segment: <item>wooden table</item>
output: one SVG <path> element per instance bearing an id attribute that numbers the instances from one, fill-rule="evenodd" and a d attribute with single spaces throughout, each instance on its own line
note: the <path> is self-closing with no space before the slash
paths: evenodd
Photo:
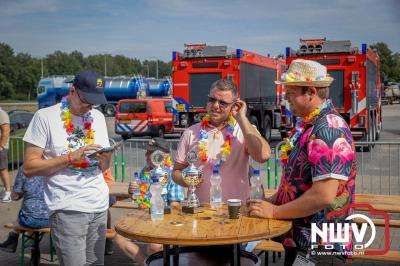
<path id="1" fill-rule="evenodd" d="M 164 216 L 164 220 L 159 222 L 152 222 L 148 210 L 135 210 L 120 219 L 116 222 L 115 228 L 118 233 L 125 237 L 151 243 L 159 243 L 164 245 L 164 265 L 169 265 L 170 259 L 169 249 L 170 245 L 179 246 L 202 246 L 225 245 L 233 245 L 234 254 L 233 265 L 239 265 L 240 261 L 238 255 L 240 248 L 240 243 L 270 238 L 281 235 L 289 231 L 292 225 L 292 221 L 283 220 L 265 219 L 242 216 L 238 219 L 229 219 L 227 213 L 227 208 L 225 204 L 219 212 L 206 207 L 204 212 L 195 214 L 188 214 L 180 212 L 180 207 L 173 207 L 171 213 Z"/>

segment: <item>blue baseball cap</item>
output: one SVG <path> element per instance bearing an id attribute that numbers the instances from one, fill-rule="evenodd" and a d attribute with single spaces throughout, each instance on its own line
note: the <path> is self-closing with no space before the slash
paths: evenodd
<path id="1" fill-rule="evenodd" d="M 74 87 L 80 91 L 80 93 L 85 100 L 92 105 L 107 104 L 107 100 L 105 96 L 104 91 L 105 90 L 103 77 L 97 73 L 93 71 L 82 71 L 76 75 L 72 82 Z"/>

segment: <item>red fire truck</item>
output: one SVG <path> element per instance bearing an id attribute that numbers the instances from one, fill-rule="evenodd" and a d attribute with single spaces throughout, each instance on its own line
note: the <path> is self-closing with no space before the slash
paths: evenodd
<path id="1" fill-rule="evenodd" d="M 240 49 L 233 51 L 228 51 L 227 46 L 208 46 L 205 44 L 192 44 L 186 45 L 183 54 L 178 52 L 173 52 L 173 58 L 172 62 L 173 68 L 172 78 L 173 86 L 174 130 L 181 131 L 191 125 L 200 121 L 202 117 L 206 112 L 207 97 L 211 84 L 215 81 L 222 78 L 232 80 L 237 86 L 240 98 L 246 102 L 248 107 L 248 116 L 250 120 L 258 129 L 266 139 L 270 139 L 271 135 L 271 128 L 280 128 L 280 111 L 279 100 L 281 93 L 281 86 L 277 86 L 274 82 L 281 74 L 281 72 L 284 68 L 284 60 L 260 55 Z"/>
<path id="2" fill-rule="evenodd" d="M 380 62 L 379 57 L 376 52 L 369 48 L 366 44 L 362 44 L 360 51 L 358 47 L 351 47 L 351 43 L 349 40 L 341 41 L 330 41 L 325 39 L 300 39 L 300 45 L 299 50 L 295 51 L 289 47 L 286 50 L 286 65 L 288 66 L 294 59 L 304 59 L 317 61 L 326 66 L 329 74 L 335 79 L 330 87 L 330 96 L 335 107 L 350 126 L 353 136 L 356 140 L 373 141 L 378 139 L 382 124 L 381 109 L 381 93 Z M 285 113 L 284 103 L 282 106 L 282 116 L 283 132 L 292 126 L 293 122 Z"/>

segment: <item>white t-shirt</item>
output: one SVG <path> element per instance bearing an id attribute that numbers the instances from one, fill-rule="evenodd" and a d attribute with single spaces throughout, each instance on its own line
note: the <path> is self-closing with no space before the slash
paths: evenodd
<path id="1" fill-rule="evenodd" d="M 0 126 L 4 124 L 10 124 L 10 120 L 8 115 L 7 112 L 6 112 L 0 108 Z M 10 148 L 9 147 L 9 139 L 8 137 L 6 144 L 3 148 L 6 149 Z M 2 134 L 1 130 L 0 129 L 0 138 Z"/>
<path id="2" fill-rule="evenodd" d="M 81 173 L 69 168 L 65 168 L 52 175 L 45 177 L 45 187 L 44 191 L 45 201 L 49 209 L 50 215 L 57 210 L 70 210 L 88 213 L 101 212 L 108 209 L 109 191 L 102 174 L 99 168 L 92 172 L 83 172 Z M 44 159 L 50 159 L 67 153 L 67 133 L 63 126 L 63 122 L 61 118 L 61 103 L 39 110 L 35 114 L 22 140 L 44 149 L 43 155 Z M 109 147 L 108 133 L 104 115 L 96 109 L 91 110 L 93 118 L 92 128 L 94 131 L 94 142 L 105 147 Z M 79 116 L 73 116 L 72 120 L 75 127 L 83 128 L 83 118 Z"/>

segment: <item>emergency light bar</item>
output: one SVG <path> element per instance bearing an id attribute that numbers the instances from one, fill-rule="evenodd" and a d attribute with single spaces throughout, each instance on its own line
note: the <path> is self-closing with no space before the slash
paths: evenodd
<path id="1" fill-rule="evenodd" d="M 312 39 L 306 40 L 300 39 L 300 46 L 296 53 L 297 55 L 301 55 L 316 54 L 320 53 L 327 54 L 331 53 L 333 54 L 344 53 L 348 53 L 353 54 L 358 52 L 358 48 L 352 48 L 350 40 L 338 41 L 328 41 L 324 38 L 325 39 Z"/>

